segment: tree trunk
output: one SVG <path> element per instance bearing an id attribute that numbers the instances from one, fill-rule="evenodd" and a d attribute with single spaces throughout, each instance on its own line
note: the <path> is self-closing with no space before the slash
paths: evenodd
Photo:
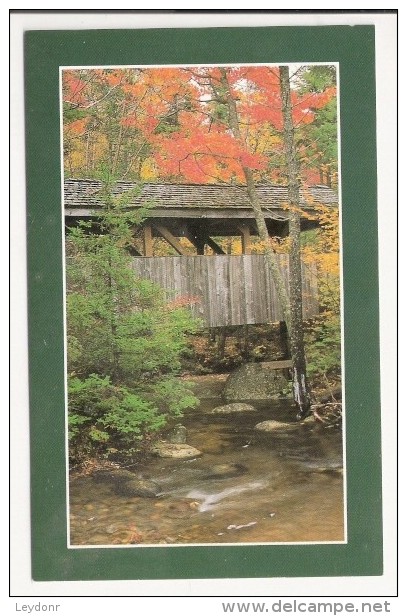
<path id="1" fill-rule="evenodd" d="M 308 414 L 310 406 L 310 399 L 306 374 L 306 365 L 303 334 L 302 296 L 301 251 L 300 245 L 299 180 L 299 167 L 295 147 L 291 100 L 291 95 L 288 66 L 280 66 L 279 71 L 283 118 L 283 133 L 285 157 L 288 176 L 288 199 L 290 208 L 289 219 L 289 232 L 290 242 L 289 265 L 290 324 L 290 342 L 293 367 L 293 396 L 299 410 L 296 418 L 300 419 Z"/>
<path id="2" fill-rule="evenodd" d="M 260 240 L 263 242 L 266 261 L 271 272 L 272 277 L 287 326 L 290 331 L 290 317 L 289 300 L 281 273 L 274 257 L 274 253 L 270 245 L 270 239 L 261 205 L 256 189 L 254 180 L 252 170 L 242 165 L 242 169 L 246 180 L 248 197 L 252 207 Z M 235 100 L 231 93 L 225 68 L 220 68 L 221 82 L 224 89 L 225 97 L 229 115 L 229 124 L 235 139 L 242 143 L 242 139 L 239 126 L 238 114 Z"/>

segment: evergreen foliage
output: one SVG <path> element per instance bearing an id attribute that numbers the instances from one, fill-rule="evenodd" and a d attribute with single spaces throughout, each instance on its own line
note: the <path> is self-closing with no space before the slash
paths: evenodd
<path id="1" fill-rule="evenodd" d="M 70 231 L 67 241 L 67 319 L 69 402 L 69 432 L 72 458 L 76 459 L 95 451 L 108 453 L 110 449 L 124 449 L 131 453 L 140 448 L 144 438 L 161 429 L 169 418 L 180 415 L 182 411 L 197 405 L 197 398 L 176 378 L 180 368 L 180 359 L 187 346 L 187 335 L 196 330 L 198 324 L 185 307 L 176 307 L 166 299 L 164 291 L 149 281 L 136 279 L 127 248 L 132 244 L 132 228 L 141 222 L 140 214 L 134 215 L 127 207 L 128 195 L 118 201 L 111 196 L 109 178 L 104 188 L 106 209 L 99 214 L 100 226 L 97 233 L 91 232 L 87 223 L 83 223 Z"/>

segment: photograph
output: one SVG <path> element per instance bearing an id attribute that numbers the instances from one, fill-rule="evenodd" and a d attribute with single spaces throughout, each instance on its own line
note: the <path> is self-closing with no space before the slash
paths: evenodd
<path id="1" fill-rule="evenodd" d="M 65 310 L 69 547 L 211 544 L 346 543 L 346 493 L 344 481 L 344 403 L 342 387 L 342 361 L 339 94 L 340 71 L 337 63 L 288 64 L 61 67 L 61 154 L 65 259 Z"/>

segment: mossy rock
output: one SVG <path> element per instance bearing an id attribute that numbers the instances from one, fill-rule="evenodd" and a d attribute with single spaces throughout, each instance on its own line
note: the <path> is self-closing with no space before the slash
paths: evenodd
<path id="1" fill-rule="evenodd" d="M 271 369 L 265 361 L 264 366 L 262 362 L 244 364 L 230 374 L 226 382 L 223 396 L 227 401 L 258 400 L 264 400 L 277 399 L 281 396 L 281 392 L 286 389 L 288 385 L 288 381 L 280 369 Z"/>
<path id="2" fill-rule="evenodd" d="M 102 469 L 94 472 L 92 476 L 96 482 L 105 483 L 121 483 L 129 481 L 136 479 L 136 475 L 130 471 L 128 471 L 125 469 Z"/>
<path id="3" fill-rule="evenodd" d="M 224 463 L 214 465 L 208 469 L 208 473 L 203 477 L 206 479 L 224 479 L 232 477 L 236 477 L 242 475 L 247 472 L 248 468 L 243 465 L 238 463 Z"/>
<path id="4" fill-rule="evenodd" d="M 152 452 L 160 457 L 164 458 L 183 459 L 193 459 L 202 455 L 202 452 L 194 447 L 187 444 L 180 444 L 165 442 L 159 442 L 153 447 Z"/>
<path id="5" fill-rule="evenodd" d="M 133 497 L 135 496 L 147 498 L 154 498 L 158 496 L 161 492 L 161 487 L 156 483 L 152 481 L 146 480 L 142 480 L 134 479 L 129 481 L 117 483 L 115 486 L 115 492 L 122 496 L 126 496 Z"/>
<path id="6" fill-rule="evenodd" d="M 269 432 L 279 431 L 291 429 L 295 428 L 299 424 L 295 423 L 282 422 L 274 420 L 266 420 L 255 425 L 255 429 L 260 431 Z"/>
<path id="7" fill-rule="evenodd" d="M 246 403 L 242 403 L 236 402 L 238 403 L 232 403 L 216 407 L 210 411 L 210 414 L 227 414 L 247 412 L 251 412 L 256 410 L 255 407 Z"/>

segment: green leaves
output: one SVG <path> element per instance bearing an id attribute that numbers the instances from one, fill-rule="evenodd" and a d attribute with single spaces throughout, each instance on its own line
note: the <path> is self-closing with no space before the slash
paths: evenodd
<path id="1" fill-rule="evenodd" d="M 162 428 L 168 419 L 197 404 L 197 400 L 176 377 L 180 364 L 180 357 L 187 347 L 186 332 L 195 331 L 197 324 L 186 307 L 170 306 L 162 289 L 149 281 L 136 279 L 128 249 L 132 242 L 136 218 L 127 208 L 129 195 L 120 201 L 113 199 L 109 182 L 104 189 L 105 210 L 100 213 L 99 234 L 92 233 L 86 224 L 72 230 L 67 238 L 67 328 L 69 388 L 68 392 L 70 441 L 71 456 L 77 460 L 90 455 L 105 454 L 112 450 L 133 451 L 135 440 L 141 445 L 144 438 Z"/>
<path id="2" fill-rule="evenodd" d="M 339 314 L 331 313 L 323 313 L 320 317 L 314 320 L 313 324 L 306 333 L 305 337 L 308 373 L 312 377 L 321 377 L 336 376 L 340 374 L 341 366 L 341 338 L 340 319 Z"/>

